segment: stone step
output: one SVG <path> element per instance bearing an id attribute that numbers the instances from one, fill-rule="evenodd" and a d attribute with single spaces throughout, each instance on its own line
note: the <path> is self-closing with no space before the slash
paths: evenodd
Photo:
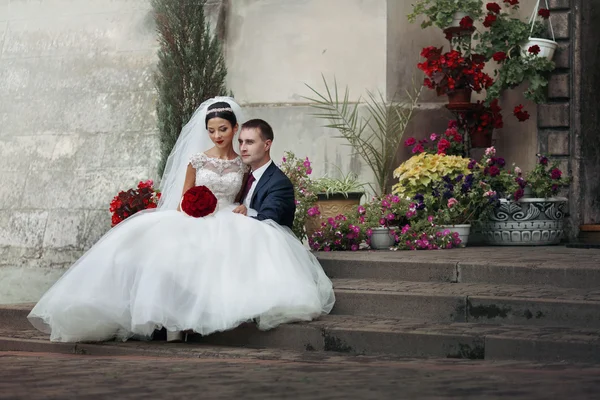
<path id="1" fill-rule="evenodd" d="M 576 249 L 559 246 L 529 247 L 502 247 L 471 247 L 441 251 L 370 251 L 348 252 L 319 252 L 315 253 L 328 276 L 332 278 L 346 278 L 425 282 L 448 282 L 520 285 L 547 285 L 568 288 L 600 288 L 600 249 Z"/>
<path id="2" fill-rule="evenodd" d="M 600 328 L 600 290 L 527 285 L 501 285 L 454 283 L 387 281 L 360 279 L 333 279 L 336 296 L 336 305 L 331 313 L 341 315 L 360 315 L 387 318 L 414 318 L 435 322 L 467 322 L 520 325 L 580 327 L 585 328 Z"/>
<path id="3" fill-rule="evenodd" d="M 215 345 L 232 345 L 252 347 L 278 347 L 296 350 L 319 351 L 333 351 L 361 355 L 386 354 L 405 357 L 430 357 L 506 360 L 600 362 L 600 333 L 594 329 L 520 326 L 516 325 L 509 326 L 463 323 L 435 323 L 412 320 L 382 319 L 377 317 L 328 315 L 309 323 L 288 324 L 267 332 L 258 331 L 254 325 L 248 324 L 235 330 L 204 337 L 193 335 L 190 340 Z"/>
<path id="4" fill-rule="evenodd" d="M 448 323 L 430 322 L 413 319 L 398 319 L 363 316 L 327 315 L 314 322 L 287 324 L 267 332 L 259 331 L 254 324 L 244 324 L 236 329 L 204 337 L 190 334 L 189 343 L 178 346 L 192 346 L 196 343 L 218 346 L 281 349 L 300 351 L 328 351 L 362 355 L 388 355 L 404 357 L 427 357 L 541 361 L 600 362 L 600 333 L 597 329 L 469 323 Z M 32 351 L 106 355 L 131 354 L 131 347 L 142 351 L 151 350 L 158 355 L 165 354 L 159 343 L 169 347 L 178 345 L 161 342 L 107 342 L 99 344 L 82 343 L 74 344 L 49 342 L 48 335 L 26 328 L 0 329 L 0 351 Z M 20 308 L 17 313 L 12 313 L 12 318 L 18 317 L 18 313 L 25 314 Z"/>

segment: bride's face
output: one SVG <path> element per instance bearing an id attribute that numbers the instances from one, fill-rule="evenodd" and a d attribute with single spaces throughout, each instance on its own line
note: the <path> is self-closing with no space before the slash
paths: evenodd
<path id="1" fill-rule="evenodd" d="M 232 126 L 230 122 L 222 118 L 216 117 L 210 119 L 207 124 L 208 135 L 217 148 L 224 148 L 232 145 L 232 141 L 235 133 L 239 125 Z"/>

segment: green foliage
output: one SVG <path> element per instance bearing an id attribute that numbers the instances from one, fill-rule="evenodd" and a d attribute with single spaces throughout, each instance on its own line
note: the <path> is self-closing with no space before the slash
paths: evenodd
<path id="1" fill-rule="evenodd" d="M 489 60 L 496 52 L 503 52 L 510 56 L 518 56 L 520 51 L 520 44 L 526 42 L 529 36 L 530 30 L 530 26 L 525 22 L 516 18 L 509 18 L 507 14 L 503 13 L 489 29 L 480 34 L 478 33 L 474 35 L 473 39 L 480 40 L 479 44 L 474 48 L 476 53 L 484 55 Z"/>
<path id="2" fill-rule="evenodd" d="M 157 115 L 161 146 L 161 161 L 159 172 L 163 171 L 166 161 L 177 139 L 182 128 L 188 121 L 197 107 L 208 98 L 226 94 L 225 79 L 227 71 L 218 39 L 210 33 L 209 26 L 204 14 L 205 0 L 152 0 L 159 42 L 158 59 L 158 69 L 153 79 L 158 92 Z"/>
<path id="3" fill-rule="evenodd" d="M 305 227 L 308 210 L 313 207 L 317 199 L 316 191 L 318 190 L 309 176 L 312 172 L 312 169 L 310 161 L 307 156 L 304 160 L 298 158 L 293 152 L 285 151 L 280 168 L 293 184 L 296 204 L 295 216 L 292 229 L 293 233 L 301 240 L 307 237 Z"/>
<path id="4" fill-rule="evenodd" d="M 413 6 L 413 12 L 407 16 L 409 22 L 413 23 L 419 15 L 423 15 L 427 18 L 421 23 L 421 27 L 425 28 L 435 24 L 438 28 L 443 29 L 447 28 L 452 24 L 453 17 L 456 12 L 464 12 L 474 20 L 480 17 L 483 13 L 483 0 L 418 0 Z"/>
<path id="5" fill-rule="evenodd" d="M 350 172 L 345 175 L 339 167 L 335 166 L 340 174 L 340 178 L 333 178 L 326 176 L 318 179 L 314 182 L 316 189 L 319 193 L 324 193 L 328 197 L 337 193 L 344 195 L 347 199 L 348 193 L 357 192 L 364 192 L 364 188 L 365 184 L 359 182 L 358 177 L 355 173 Z"/>
<path id="6" fill-rule="evenodd" d="M 499 98 L 503 90 L 515 87 L 526 81 L 530 84 L 528 88 L 524 93 L 524 96 L 538 104 L 546 102 L 546 89 L 548 85 L 548 73 L 554 70 L 555 66 L 554 62 L 544 57 L 540 57 L 535 55 L 521 55 L 516 57 L 507 59 L 500 67 L 497 72 L 497 77 L 493 85 L 488 89 L 486 100 L 489 102 L 494 99 Z"/>
<path id="7" fill-rule="evenodd" d="M 534 169 L 527 173 L 525 177 L 528 187 L 532 190 L 533 197 L 540 198 L 550 198 L 556 196 L 561 188 L 567 186 L 571 180 L 567 177 L 563 177 L 563 173 L 559 168 L 559 161 L 554 161 L 551 165 L 549 162 L 547 157 L 542 155 L 538 155 L 538 162 Z"/>
<path id="8" fill-rule="evenodd" d="M 386 101 L 380 92 L 376 95 L 370 91 L 366 100 L 366 116 L 359 111 L 360 97 L 357 103 L 352 104 L 349 99 L 349 90 L 347 86 L 342 97 L 338 91 L 337 82 L 334 78 L 333 91 L 323 76 L 325 88 L 325 93 L 320 93 L 308 85 L 306 86 L 315 93 L 316 98 L 305 97 L 318 112 L 312 116 L 330 121 L 325 127 L 337 130 L 342 138 L 346 139 L 355 151 L 365 162 L 374 173 L 376 181 L 375 193 L 381 195 L 390 192 L 389 178 L 395 161 L 396 155 L 406 128 L 414 112 L 421 91 L 421 87 L 406 90 L 406 99 L 401 102 Z"/>

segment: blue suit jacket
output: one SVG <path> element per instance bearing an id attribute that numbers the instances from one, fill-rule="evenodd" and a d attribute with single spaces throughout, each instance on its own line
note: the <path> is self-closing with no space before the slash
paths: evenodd
<path id="1" fill-rule="evenodd" d="M 285 174 L 273 163 L 271 163 L 259 180 L 253 194 L 250 204 L 250 208 L 256 210 L 258 215 L 254 218 L 261 220 L 271 219 L 281 225 L 292 228 L 296 209 L 293 184 Z"/>

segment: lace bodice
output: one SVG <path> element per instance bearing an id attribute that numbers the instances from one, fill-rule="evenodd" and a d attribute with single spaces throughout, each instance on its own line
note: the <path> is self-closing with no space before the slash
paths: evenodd
<path id="1" fill-rule="evenodd" d="M 217 198 L 219 208 L 232 204 L 240 190 L 243 180 L 243 174 L 247 171 L 247 167 L 243 164 L 239 156 L 232 160 L 225 160 L 209 157 L 203 153 L 199 153 L 192 156 L 189 163 L 196 169 L 196 178 L 195 183 L 197 186 L 202 185 L 206 186 L 214 193 Z"/>

